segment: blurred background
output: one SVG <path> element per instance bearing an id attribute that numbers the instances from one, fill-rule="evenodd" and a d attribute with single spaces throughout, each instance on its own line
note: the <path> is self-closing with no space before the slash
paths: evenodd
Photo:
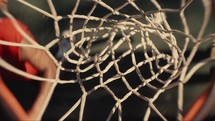
<path id="1" fill-rule="evenodd" d="M 56 38 L 53 24 L 53 20 L 15 0 L 10 0 L 8 6 L 10 12 L 18 19 L 28 26 L 38 42 L 42 45 L 45 45 Z M 66 85 L 58 85 L 55 91 L 47 110 L 42 120 L 57 120 L 81 97 L 81 93 L 78 85 L 72 84 Z M 105 120 L 113 106 L 114 100 L 109 97 L 104 90 L 100 90 L 100 91 L 89 97 L 84 115 L 86 121 L 91 120 L 93 121 L 98 120 Z M 205 88 L 208 84 L 210 68 L 211 64 L 207 64 L 193 76 L 189 82 L 185 87 L 184 109 L 187 110 L 189 106 Z M 18 98 L 27 111 L 31 105 L 38 90 L 38 82 L 31 83 L 27 82 L 24 84 L 10 82 L 8 85 Z M 194 0 L 192 4 L 186 10 L 187 21 L 190 29 L 190 33 L 196 37 L 202 24 L 202 21 L 204 9 L 200 0 Z M 163 93 L 157 102 L 156 100 L 156 106 L 169 118 L 167 119 L 175 120 L 176 113 L 177 89 L 170 89 L 164 95 Z M 133 120 L 135 121 L 142 120 L 145 110 L 148 104 L 144 104 L 138 99 L 134 97 L 125 102 L 124 107 L 125 112 L 123 120 Z M 65 16 L 70 14 L 76 2 L 75 0 L 53 0 L 58 15 Z M 195 57 L 191 66 L 203 59 L 209 57 L 210 53 L 211 41 L 202 44 L 197 54 Z M 167 20 L 173 29 L 184 30 L 178 14 L 168 13 L 167 16 Z M 179 8 L 180 2 L 179 0 L 157 0 L 163 8 Z M 92 6 L 91 0 L 82 0 L 78 9 L 78 14 L 87 14 Z M 50 10 L 48 6 L 47 1 L 43 0 L 38 1 L 36 0 L 28 0 L 28 2 L 50 13 Z M 156 8 L 149 2 L 140 0 L 136 0 L 135 3 L 142 7 L 145 11 L 156 10 Z M 210 22 L 204 34 L 207 35 L 215 32 L 215 13 L 212 14 Z M 124 2 L 124 0 L 105 0 L 106 3 L 114 8 Z M 59 22 L 61 31 L 62 32 L 69 29 L 69 20 L 63 20 Z M 94 14 L 99 17 L 105 15 L 105 8 L 97 8 Z M 67 118 L 70 120 L 77 120 L 79 114 L 79 109 L 78 109 Z M 59 50 L 58 44 L 51 49 L 52 54 L 56 57 Z M 129 7 L 122 11 L 131 15 L 136 13 L 136 11 Z M 74 24 L 74 30 L 81 28 L 81 23 L 79 20 L 75 20 L 73 26 Z M 119 90 L 120 86 L 114 85 L 113 88 L 120 95 L 125 92 Z M 159 46 L 164 52 L 168 52 L 169 47 Z M 215 111 L 212 111 L 208 118 L 209 119 L 214 119 Z M 62 74 L 63 78 L 70 79 L 70 75 L 66 74 Z M 192 43 L 188 49 L 186 54 L 189 54 L 192 47 Z M 152 120 L 159 119 L 157 116 L 149 118 Z M 150 91 L 146 91 L 147 94 L 150 95 Z M 177 41 L 180 46 L 180 39 Z M 118 116 L 114 115 L 113 119 Z M 1 13 L 0 17 L 4 17 Z M 133 40 L 138 39 L 134 37 Z M 153 111 L 151 115 L 154 115 Z"/>

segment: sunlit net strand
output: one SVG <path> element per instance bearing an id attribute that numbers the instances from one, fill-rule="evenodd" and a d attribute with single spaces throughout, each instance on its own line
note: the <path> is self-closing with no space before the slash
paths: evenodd
<path id="1" fill-rule="evenodd" d="M 87 97 L 83 95 L 84 100 L 85 98 Z M 80 116 L 80 121 L 82 119 Z M 83 113 L 83 109 L 82 107 L 82 111 Z M 57 26 L 56 23 L 55 25 Z M 111 117 L 110 115 L 109 117 Z M 120 117 L 119 119 L 121 119 Z M 50 1 L 49 0 L 49 2 L 50 2 Z M 52 8 L 52 10 L 53 10 L 53 9 Z M 56 27 L 55 26 L 55 28 L 56 28 Z M 83 104 L 83 103 L 82 102 L 82 104 Z"/>
<path id="2" fill-rule="evenodd" d="M 90 68 L 88 69 L 85 69 L 85 71 L 84 70 L 80 70 L 82 73 L 90 69 L 93 68 L 93 63 L 92 65 L 87 67 L 88 68 Z M 100 59 L 102 60 L 106 60 L 106 58 L 104 59 Z M 130 53 L 128 50 L 128 55 Z M 74 69 L 73 72 L 75 71 Z M 143 43 L 143 45 L 144 45 L 144 44 Z M 113 46 L 113 48 L 114 48 L 114 47 Z M 135 49 L 134 48 L 134 50 L 135 50 Z M 106 57 L 107 57 L 107 56 L 106 55 Z M 156 57 L 156 56 L 155 55 L 155 57 Z M 119 59 L 118 60 L 119 62 Z M 148 60 L 148 59 L 147 58 L 147 60 Z M 136 65 L 136 64 L 135 63 L 135 65 Z M 97 75 L 98 75 L 98 74 L 97 73 Z"/>
<path id="3" fill-rule="evenodd" d="M 83 95 L 83 98 L 85 98 L 87 97 Z M 59 31 L 57 29 L 59 28 L 57 28 L 56 31 Z M 55 13 L 55 12 L 54 11 L 54 13 Z M 56 25 L 57 25 L 57 24 L 56 23 Z M 82 102 L 82 104 L 83 104 L 83 103 Z M 82 109 L 83 109 L 83 108 L 82 107 Z"/>
<path id="4" fill-rule="evenodd" d="M 144 64 L 149 63 L 151 61 L 155 61 L 156 59 L 160 59 L 165 57 L 167 56 L 168 58 L 168 55 L 162 54 L 160 55 L 151 57 L 146 60 L 142 61 L 135 65 L 136 67 L 140 67 Z M 96 73 L 88 77 L 80 79 L 83 81 L 86 81 L 91 80 L 91 79 L 99 76 L 99 73 Z M 105 68 L 105 69 L 102 70 L 102 73 L 106 73 L 110 67 L 112 67 L 114 63 L 112 60 Z M 94 64 L 93 64 L 89 66 L 84 69 L 82 69 L 79 71 L 83 73 L 93 68 L 94 66 Z M 61 70 L 71 72 L 76 72 L 76 70 L 74 69 L 67 69 L 64 67 L 62 67 Z M 136 68 L 134 67 L 129 68 L 131 69 L 127 69 L 129 70 L 125 72 L 124 75 L 128 74 L 130 72 L 135 70 Z M 74 83 L 74 81 L 63 81 L 61 79 L 59 83 Z M 123 54 L 120 58 L 122 58 L 127 55 L 129 51 L 128 52 Z M 114 77 L 116 78 L 117 76 L 117 79 L 120 78 L 119 76 L 115 75 Z M 105 83 L 107 84 L 108 81 L 108 83 L 112 82 L 107 80 Z M 115 59 L 116 62 L 120 61 L 119 57 L 116 61 Z M 140 79 L 143 80 L 145 79 Z M 146 82 L 148 81 L 143 81 Z M 154 78 L 156 78 L 155 76 Z M 76 79 L 75 81 L 77 81 Z"/>
<path id="5" fill-rule="evenodd" d="M 114 47 L 111 48 L 114 50 L 116 49 L 126 40 L 124 39 L 130 37 L 130 34 L 127 35 L 118 41 L 117 45 L 116 43 Z M 73 50 L 74 52 L 74 49 L 72 45 L 72 49 L 68 51 L 65 58 L 71 62 L 72 63 L 76 64 L 78 62 L 74 60 L 72 60 L 68 57 L 68 53 L 69 55 Z M 149 37 L 147 37 L 148 39 L 147 38 L 148 42 L 147 42 L 148 44 L 147 45 L 153 47 L 153 48 L 155 51 L 155 52 L 159 54 L 159 52 L 155 46 L 151 41 L 150 39 L 149 41 Z M 137 45 L 136 47 L 132 48 L 134 51 L 139 48 L 141 48 L 141 47 L 146 45 L 146 44 L 144 41 L 142 41 L 143 43 Z M 105 56 L 101 56 L 103 54 L 99 54 L 97 55 L 103 57 L 104 59 L 103 59 L 101 60 L 106 60 L 106 58 L 110 55 L 106 54 L 105 59 L 104 57 Z M 133 35 L 135 34 L 134 30 L 130 33 Z M 124 52 L 129 54 L 131 51 L 131 50 L 126 51 L 128 52 Z M 87 63 L 86 61 L 82 61 L 82 64 Z M 92 59 L 89 58 L 88 61 L 92 60 L 91 61 L 95 58 Z M 143 48 L 145 48 L 144 50 L 144 54 L 146 50 L 146 47 Z M 86 68 L 92 67 L 93 66 L 90 66 Z M 104 53 L 102 52 L 104 51 L 100 52 L 100 53 Z M 147 33 L 147 30 L 143 30 L 146 31 Z M 77 55 L 80 56 L 80 54 Z M 87 40 L 87 37 L 86 38 Z M 148 59 L 148 56 L 147 57 Z"/>
<path id="6" fill-rule="evenodd" d="M 115 112 L 115 110 L 117 107 L 120 106 L 121 103 L 118 103 L 118 100 L 116 106 L 112 110 L 111 112 Z M 157 112 L 163 119 L 166 119 L 159 113 L 159 111 L 154 108 L 155 111 Z M 109 115 L 107 120 L 109 120 L 112 115 L 111 114 L 113 114 L 113 113 L 110 113 L 110 115 Z M 119 113 L 119 120 L 121 119 L 121 116 L 120 113 Z M 119 112 L 120 112 L 120 110 L 121 108 L 118 108 L 119 109 Z M 151 107 L 154 107 L 153 105 L 151 105 Z M 120 72 L 117 72 L 120 73 Z M 114 96 L 116 98 L 116 97 Z M 153 104 L 151 103 L 151 104 Z M 117 65 L 117 64 L 116 64 Z M 118 104 L 118 105 L 117 104 Z"/>
<path id="7" fill-rule="evenodd" d="M 191 62 L 194 56 L 197 51 L 199 43 L 198 45 L 197 43 L 191 51 L 191 54 L 189 56 L 187 60 L 187 62 L 184 67 L 182 71 L 182 73 L 179 80 L 180 80 L 180 82 L 178 86 L 178 117 L 177 115 L 178 120 L 182 120 L 183 117 L 181 111 L 183 111 L 183 94 L 184 96 L 183 90 L 184 92 L 183 88 L 184 88 L 182 83 L 185 78 L 185 73 L 187 72 L 188 66 Z M 202 2 L 204 6 L 203 5 L 204 9 L 204 12 L 203 23 L 199 31 L 198 37 L 197 38 L 198 40 L 202 38 L 203 34 L 203 32 L 204 32 L 209 21 L 211 10 L 211 1 L 209 0 L 202 0 Z M 184 15 L 184 10 L 183 10 L 180 12 L 184 27 L 186 35 L 187 34 L 189 34 L 189 31 L 187 23 L 185 20 L 186 20 L 186 17 Z M 182 5 L 185 4 L 185 1 L 182 1 Z M 197 68 L 197 65 L 196 67 L 194 66 L 193 68 Z M 185 40 L 188 41 L 189 41 L 189 39 Z M 188 3 L 189 5 L 189 2 Z"/>
<path id="8" fill-rule="evenodd" d="M 179 54 L 180 50 L 176 47 L 177 45 L 175 37 L 171 31 L 173 31 L 168 24 L 165 17 L 164 13 L 158 12 L 163 10 L 158 3 L 154 0 L 151 1 L 159 10 L 154 12 L 157 13 L 157 16 L 161 16 L 163 24 L 157 25 L 153 22 L 159 19 L 155 17 L 145 16 L 145 18 L 153 29 L 140 29 L 139 33 L 140 32 L 143 32 L 143 36 L 147 36 L 147 33 L 155 33 L 159 35 L 170 46 L 175 45 L 170 48 L 173 56 L 162 56 L 153 43 L 149 36 L 145 38 L 142 37 L 142 43 L 138 46 L 143 48 L 144 55 L 147 61 L 136 63 L 134 52 L 134 48 L 130 43 L 129 36 L 124 33 L 124 40 L 119 41 L 117 45 L 113 46 L 113 40 L 118 31 L 122 31 L 128 30 L 135 34 L 139 32 L 133 29 L 128 29 L 128 28 L 124 30 L 124 26 L 128 26 L 126 22 L 122 22 L 118 20 L 110 20 L 113 22 L 119 21 L 121 24 L 115 24 L 115 28 L 104 28 L 102 23 L 110 21 L 107 19 L 112 15 L 121 15 L 125 17 L 129 20 L 130 18 L 130 23 L 134 23 L 143 26 L 147 26 L 140 22 L 136 19 L 131 17 L 128 15 L 120 13 L 119 10 L 129 4 L 130 4 L 141 13 L 145 12 L 137 6 L 132 0 L 129 0 L 121 6 L 116 9 L 113 8 L 102 1 L 98 0 L 94 0 L 95 4 L 87 16 L 83 15 L 77 15 L 75 14 L 78 7 L 80 1 L 77 1 L 75 7 L 69 16 L 71 24 L 70 29 L 70 37 L 76 35 L 75 32 L 80 31 L 82 34 L 81 40 L 74 45 L 72 43 L 70 44 L 74 46 L 65 54 L 65 59 L 70 60 L 69 62 L 73 63 L 77 65 L 75 70 L 70 70 L 71 72 L 76 71 L 77 76 L 77 80 L 72 80 L 67 82 L 59 79 L 60 70 L 68 70 L 61 66 L 62 62 L 56 63 L 58 67 L 56 78 L 57 82 L 54 84 L 61 83 L 79 83 L 82 91 L 82 96 L 60 120 L 64 120 L 69 115 L 79 106 L 81 107 L 79 115 L 79 120 L 83 120 L 83 115 L 86 99 L 88 95 L 89 95 L 99 88 L 104 88 L 116 101 L 116 103 L 106 120 L 110 120 L 115 111 L 118 110 L 118 119 L 122 121 L 122 114 L 121 116 L 122 109 L 121 104 L 132 94 L 136 95 L 149 103 L 149 108 L 148 108 L 144 117 L 144 120 L 148 120 L 152 109 L 164 120 L 166 119 L 153 103 L 157 99 L 160 94 L 164 92 L 166 87 L 171 83 L 174 78 L 174 76 L 181 72 L 180 80 L 184 80 L 186 76 L 187 68 L 196 52 L 198 48 L 199 44 L 195 44 L 195 48 L 193 49 L 191 54 L 186 61 L 185 66 L 180 72 L 179 68 L 180 66 L 178 60 L 179 56 L 184 56 Z M 75 53 L 81 58 L 77 60 L 70 59 L 68 55 L 74 52 L 76 47 L 81 47 L 84 42 L 88 41 L 92 44 L 92 40 L 96 42 L 95 35 L 101 28 L 103 28 L 113 33 L 105 36 L 105 37 L 109 37 L 109 43 L 105 50 L 96 56 L 94 57 L 89 56 L 91 44 L 88 44 L 88 51 L 83 51 L 86 52 L 84 57 L 82 54 Z M 170 71 L 172 76 L 167 80 L 161 80 L 164 84 L 162 88 L 158 89 L 153 98 L 149 98 L 137 92 L 140 88 L 146 85 L 151 88 L 157 89 L 148 83 L 156 79 L 158 79 L 158 75 L 162 74 L 163 71 L 167 70 L 171 65 L 175 65 L 175 70 Z M 51 0 L 48 0 L 48 4 L 51 10 L 52 15 L 38 8 L 23 0 L 18 1 L 49 17 L 53 18 L 56 33 L 55 33 L 58 38 L 60 35 L 58 21 L 62 19 L 63 17 L 57 15 Z M 123 98 L 119 99 L 114 93 L 107 85 L 108 84 L 119 78 L 121 78 L 127 87 L 129 91 Z M 134 89 L 133 90 L 126 79 L 124 75 L 128 74 L 134 71 L 136 71 L 140 79 L 145 81 Z M 133 66 L 125 72 L 123 74 L 120 70 L 117 62 L 130 54 L 131 54 Z M 91 79 L 95 76 L 100 76 L 100 85 L 95 86 L 92 90 L 86 91 L 82 81 L 86 81 Z M 98 4 L 111 11 L 111 13 L 107 14 L 105 17 L 101 18 L 91 16 L 91 15 Z M 84 37 L 84 33 L 88 30 L 90 31 L 94 28 L 85 28 L 89 20 L 101 21 L 98 27 L 93 32 L 94 35 L 91 37 Z M 121 58 L 116 58 L 111 55 L 114 55 L 116 49 L 120 46 L 122 42 L 127 42 L 130 49 L 121 56 Z M 185 29 L 185 33 L 183 34 L 187 35 L 185 42 L 183 51 L 184 53 L 189 42 L 189 30 L 184 13 L 185 7 L 180 13 Z M 138 69 L 143 63 L 148 63 L 150 66 L 150 70 L 152 77 L 148 79 L 144 79 L 144 78 Z M 82 29 L 73 32 L 72 25 L 74 17 L 81 18 L 85 18 L 85 23 Z M 155 72 L 151 62 L 159 58 L 163 58 L 167 60 L 171 63 L 161 67 L 157 64 L 156 66 L 161 70 L 159 72 Z M 117 70 L 118 74 L 112 77 L 107 80 L 102 80 L 102 76 L 105 72 L 113 66 Z M 81 73 L 96 66 L 98 73 L 84 79 L 80 78 L 80 73 Z M 106 70 L 101 70 L 99 64 L 103 61 L 110 56 L 112 56 L 112 60 L 109 64 L 105 69 Z M 180 84 L 182 88 L 179 88 L 179 107 L 182 111 L 183 102 L 183 85 L 181 82 Z M 90 61 L 95 61 L 95 63 L 83 69 L 80 68 L 81 65 Z M 153 52 L 153 57 L 149 57 L 146 51 L 146 46 L 152 48 Z M 45 46 L 49 48 L 59 41 L 59 39 L 56 39 Z M 181 6 L 185 6 L 191 3 L 190 1 L 186 3 L 185 0 L 183 0 Z M 206 25 L 209 12 L 207 11 L 205 17 L 206 17 L 204 26 Z M 53 86 L 52 91 L 48 94 L 51 96 L 53 92 L 55 86 Z M 86 57 L 88 57 L 88 61 L 84 61 Z M 199 31 L 204 31 L 204 27 L 203 28 Z M 206 60 L 205 63 L 206 63 L 210 60 Z M 46 102 L 51 98 L 49 97 Z M 199 34 L 199 40 L 201 37 Z M 171 39 L 167 39 L 168 36 Z M 41 115 L 44 113 L 41 111 Z M 43 109 L 47 108 L 45 106 Z M 208 3 L 203 1 L 204 3 Z M 167 33 L 164 31 L 168 31 Z"/>
<path id="9" fill-rule="evenodd" d="M 167 85 L 164 86 L 164 87 L 168 85 L 168 82 Z M 148 118 L 144 118 L 144 119 L 148 119 Z M 114 108 L 113 110 L 115 110 Z M 109 120 L 110 118 L 108 118 Z M 150 106 L 153 107 L 153 106 Z M 121 118 L 118 118 L 121 119 Z M 162 92 L 160 91 L 160 92 Z M 163 118 L 163 119 L 165 119 Z M 171 81 L 170 81 L 171 82 Z M 158 91 L 159 92 L 159 91 Z M 160 114 L 159 115 L 160 115 Z M 109 116 L 110 117 L 110 116 Z M 146 117 L 147 117 L 147 116 Z M 162 116 L 161 116 L 162 117 Z"/>
<path id="10" fill-rule="evenodd" d="M 145 26 L 139 31 L 140 30 L 135 30 L 135 29 L 135 28 L 133 28 L 131 30 L 131 35 L 133 35 L 137 33 L 137 32 L 146 31 L 145 33 L 147 33 L 147 31 L 151 31 L 152 33 L 156 31 L 152 29 L 157 29 L 155 28 L 148 28 L 147 30 L 147 26 Z M 89 29 L 79 30 L 76 31 L 76 30 L 72 33 L 75 34 L 73 33 L 77 34 L 83 32 L 94 32 L 93 28 Z M 66 55 L 70 54 L 73 50 L 74 51 L 73 45 L 74 46 L 78 46 L 79 46 L 81 42 L 78 42 L 74 45 L 73 44 L 74 43 L 71 43 L 72 45 L 72 49 L 68 51 Z M 91 37 L 86 37 L 81 40 L 85 41 L 89 41 L 89 39 L 92 43 L 93 41 L 94 40 L 95 40 L 94 38 L 92 41 L 92 39 L 89 38 Z M 109 28 L 107 27 L 103 28 L 103 27 L 102 27 L 97 30 L 102 30 L 106 29 L 110 31 L 113 29 L 110 27 Z M 171 44 L 171 46 L 175 47 L 179 52 L 180 50 L 177 46 L 170 43 L 169 39 L 167 42 L 170 44 Z M 147 45 L 152 44 L 150 46 L 154 46 L 153 43 L 150 41 L 152 40 L 147 41 L 150 43 Z M 118 44 L 122 44 L 123 41 L 124 43 L 124 38 L 122 42 L 120 38 L 120 42 L 119 40 Z M 104 37 L 101 38 L 104 38 L 108 37 L 108 35 L 110 34 L 105 34 Z M 153 49 L 157 52 L 158 52 L 156 47 L 153 47 Z M 113 47 L 117 49 L 118 46 Z M 71 35 L 69 36 L 68 34 L 67 37 L 70 37 Z M 96 39 L 98 37 L 96 37 L 94 36 L 93 38 L 95 37 Z M 138 29 L 139 29 L 141 28 L 137 28 L 136 29 Z M 148 36 L 147 38 L 149 38 Z"/>
<path id="11" fill-rule="evenodd" d="M 178 88 L 178 103 L 177 101 L 178 108 L 178 113 L 177 118 L 178 120 L 182 120 L 182 116 L 181 112 L 183 109 L 183 93 L 184 89 L 183 88 L 183 84 L 181 83 L 179 83 Z M 183 24 L 185 34 L 189 34 L 189 29 L 186 18 L 184 12 L 186 9 L 187 8 L 185 8 L 181 10 L 180 13 L 180 17 L 182 21 L 182 26 Z M 184 54 L 188 47 L 188 44 L 190 40 L 189 38 L 185 38 L 185 44 L 183 50 L 183 54 Z M 181 6 L 186 5 L 186 1 L 184 0 L 181 1 Z M 189 1 L 187 4 L 189 5 Z M 182 79 L 182 76 L 181 77 Z"/>
<path id="12" fill-rule="evenodd" d="M 160 115 L 160 113 L 155 109 L 157 113 Z M 151 107 L 154 107 L 154 106 L 151 106 Z M 111 117 L 110 115 L 109 117 Z M 121 118 L 118 118 L 121 119 Z M 114 110 L 114 109 L 113 110 Z M 120 116 L 119 117 L 120 117 Z M 162 117 L 162 116 L 161 116 Z M 109 119 L 109 118 L 108 119 Z M 164 118 L 163 118 L 164 119 Z"/>

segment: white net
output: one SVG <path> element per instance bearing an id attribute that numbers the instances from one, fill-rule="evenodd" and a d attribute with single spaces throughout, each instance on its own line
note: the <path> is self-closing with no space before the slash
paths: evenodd
<path id="1" fill-rule="evenodd" d="M 190 65 L 200 46 L 211 39 L 213 35 L 203 36 L 210 17 L 211 3 L 207 0 L 202 0 L 201 6 L 203 9 L 203 20 L 198 20 L 201 26 L 197 35 L 190 33 L 189 27 L 185 13 L 188 8 L 193 4 L 191 0 L 182 0 L 172 7 L 163 7 L 164 5 L 155 0 L 147 1 L 130 0 L 118 1 L 88 0 L 84 1 L 79 0 L 71 2 L 71 12 L 64 16 L 58 14 L 52 1 L 47 0 L 47 5 L 50 9 L 50 13 L 44 10 L 27 1 L 21 0 L 16 0 L 20 3 L 52 19 L 56 38 L 52 40 L 44 46 L 35 43 L 24 33 L 17 26 L 17 29 L 33 44 L 27 45 L 0 41 L 0 44 L 12 46 L 18 46 L 38 48 L 46 51 L 57 65 L 57 71 L 56 78 L 52 80 L 40 77 L 29 75 L 9 65 L 1 59 L 0 64 L 4 67 L 23 76 L 31 78 L 40 81 L 47 81 L 54 84 L 45 102 L 47 105 L 41 108 L 41 115 L 46 115 L 44 113 L 57 86 L 67 89 L 65 96 L 71 98 L 77 95 L 62 111 L 57 110 L 54 115 L 58 115 L 59 120 L 72 119 L 77 120 L 98 119 L 94 117 L 102 117 L 102 120 L 125 120 L 129 118 L 135 119 L 135 116 L 144 120 L 149 120 L 154 117 L 158 117 L 163 120 L 169 119 L 171 114 L 181 120 L 183 111 L 183 86 L 197 70 L 210 61 L 213 58 L 208 58 L 201 61 L 191 68 Z M 169 114 L 162 109 L 168 108 L 168 101 L 164 104 L 160 104 L 162 99 L 162 95 L 171 91 L 176 91 L 177 88 L 178 96 L 173 96 L 169 101 L 172 104 L 170 109 L 175 109 Z M 52 56 L 50 49 L 58 43 L 64 56 L 59 60 Z M 173 20 L 181 23 L 179 29 L 175 29 L 174 23 L 170 25 L 168 20 L 172 15 L 176 16 L 178 20 Z M 69 24 L 69 31 L 62 35 L 63 30 L 59 23 L 66 20 Z M 5 11 L 5 15 L 13 21 L 13 16 Z M 62 45 L 62 41 L 66 41 L 66 46 L 69 42 L 69 49 Z M 185 54 L 188 49 L 190 49 L 189 54 Z M 52 110 L 47 109 L 46 113 Z M 146 8 L 147 4 L 151 8 Z M 135 108 L 135 103 L 138 104 Z"/>

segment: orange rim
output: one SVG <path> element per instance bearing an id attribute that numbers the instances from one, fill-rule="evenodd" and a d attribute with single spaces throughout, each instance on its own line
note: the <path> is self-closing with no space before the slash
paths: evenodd
<path id="1" fill-rule="evenodd" d="M 210 92 L 211 88 L 210 87 L 206 89 L 197 99 L 193 104 L 186 114 L 185 115 L 183 120 L 185 121 L 189 121 L 194 120 L 194 119 L 197 114 L 201 109 L 205 103 Z"/>

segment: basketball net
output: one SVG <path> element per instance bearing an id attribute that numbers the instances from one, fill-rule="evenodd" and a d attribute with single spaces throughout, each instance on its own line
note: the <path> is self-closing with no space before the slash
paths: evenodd
<path id="1" fill-rule="evenodd" d="M 197 36 L 190 33 L 188 22 L 185 14 L 190 5 L 192 5 L 193 0 L 181 0 L 179 7 L 175 8 L 163 8 L 158 1 L 152 0 L 149 2 L 154 8 L 151 10 L 145 10 L 134 0 L 128 0 L 123 2 L 119 5 L 114 7 L 102 0 L 91 0 L 85 1 L 77 0 L 72 8 L 72 12 L 65 16 L 59 16 L 51 0 L 46 0 L 50 9 L 50 13 L 24 0 L 16 0 L 20 3 L 52 19 L 54 23 L 55 34 L 56 38 L 52 40 L 47 44 L 43 46 L 36 43 L 22 31 L 10 13 L 4 10 L 4 13 L 13 23 L 16 28 L 31 44 L 15 43 L 0 41 L 1 45 L 28 47 L 42 49 L 50 56 L 57 66 L 57 71 L 56 78 L 51 80 L 41 77 L 30 75 L 15 68 L 0 58 L 1 66 L 20 75 L 39 81 L 47 81 L 54 84 L 46 101 L 46 106 L 41 107 L 41 116 L 42 116 L 57 85 L 78 85 L 82 94 L 78 100 L 66 111 L 59 120 L 63 120 L 74 113 L 79 108 L 79 121 L 84 120 L 86 104 L 89 96 L 103 89 L 115 102 L 112 108 L 106 116 L 106 120 L 111 120 L 114 114 L 117 114 L 118 120 L 123 120 L 123 105 L 130 97 L 135 96 L 142 100 L 142 103 L 147 104 L 147 108 L 143 112 L 143 120 L 149 120 L 152 112 L 163 120 L 167 120 L 163 112 L 161 112 L 155 103 L 162 94 L 173 88 L 177 88 L 178 95 L 176 104 L 178 108 L 177 118 L 182 121 L 184 86 L 198 69 L 214 59 L 212 58 L 207 58 L 198 62 L 191 69 L 190 65 L 200 46 L 211 39 L 213 35 L 203 36 L 210 17 L 211 9 L 211 4 L 209 0 L 202 0 L 202 6 L 204 11 L 203 22 L 198 22 L 202 25 Z M 50 49 L 63 39 L 69 39 L 70 49 L 67 51 L 63 51 L 63 58 L 59 61 L 51 54 Z M 170 14 L 178 15 L 180 22 L 184 29 L 173 29 L 167 20 Z M 110 85 L 119 82 L 126 88 L 126 93 L 122 96 L 117 95 Z M 59 24 L 60 21 L 66 19 L 70 20 L 69 32 L 62 35 Z M 91 7 L 87 14 L 79 14 L 80 5 L 85 2 L 89 3 Z M 62 79 L 60 75 L 65 72 L 75 76 L 70 79 Z M 106 10 L 104 15 L 98 15 L 94 14 L 99 7 Z M 82 22 L 79 29 L 74 29 L 74 21 L 81 20 Z M 140 91 L 146 88 L 154 91 L 150 96 Z M 92 83 L 96 84 L 90 88 L 86 88 L 87 83 Z M 190 52 L 187 57 L 185 54 L 189 47 L 191 45 Z M 159 45 L 168 49 L 164 52 Z M 69 67 L 65 66 L 65 63 L 70 63 Z M 129 12 L 130 8 L 136 13 Z M 134 86 L 133 81 L 137 82 Z M 65 48 L 60 47 L 62 51 Z M 93 21 L 94 25 L 91 24 Z"/>

